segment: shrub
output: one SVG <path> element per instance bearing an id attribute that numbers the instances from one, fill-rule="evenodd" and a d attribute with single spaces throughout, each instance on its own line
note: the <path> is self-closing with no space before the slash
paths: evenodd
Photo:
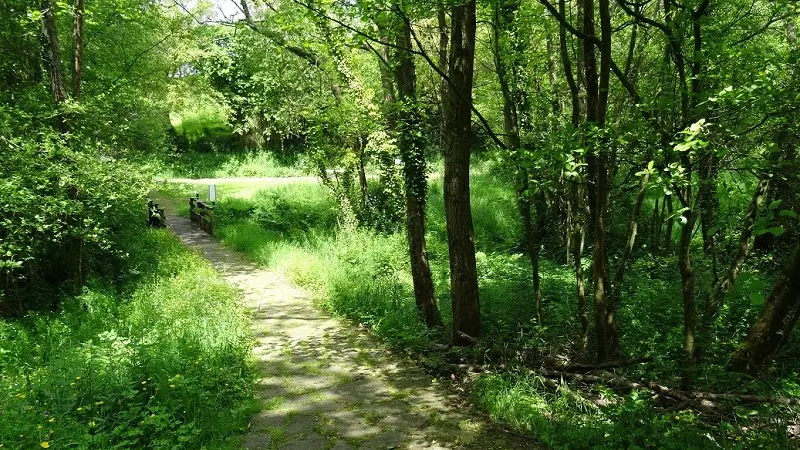
<path id="1" fill-rule="evenodd" d="M 91 271 L 107 270 L 114 267 L 123 255 L 120 243 L 121 237 L 145 222 L 144 197 L 147 191 L 147 179 L 127 163 L 106 155 L 103 145 L 90 144 L 45 133 L 36 139 L 24 138 L 0 141 L 0 150 L 4 163 L 0 168 L 0 289 L 0 311 L 20 313 L 28 309 L 53 306 L 56 290 L 68 282 L 68 287 L 73 290 L 81 286 Z"/>

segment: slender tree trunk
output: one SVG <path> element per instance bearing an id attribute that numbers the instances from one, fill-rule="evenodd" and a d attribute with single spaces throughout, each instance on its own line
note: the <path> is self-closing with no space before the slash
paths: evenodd
<path id="1" fill-rule="evenodd" d="M 84 0 L 75 0 L 74 8 L 75 8 L 73 20 L 73 44 L 74 46 L 72 72 L 72 97 L 76 102 L 79 98 L 81 93 L 82 71 L 83 66 L 84 22 Z"/>
<path id="2" fill-rule="evenodd" d="M 756 375 L 765 370 L 789 338 L 794 327 L 800 315 L 800 246 L 794 253 L 781 276 L 776 283 L 760 315 L 741 345 L 731 358 L 730 367 L 735 371 Z"/>
<path id="3" fill-rule="evenodd" d="M 584 228 L 581 220 L 576 220 L 573 226 L 573 249 L 573 261 L 576 278 L 576 291 L 578 302 L 578 317 L 581 324 L 581 346 L 583 352 L 587 352 L 589 344 L 589 320 L 587 307 L 586 292 L 583 270 L 583 265 L 582 258 L 584 249 L 585 235 Z M 578 188 L 575 184 L 573 187 L 573 197 L 576 203 L 576 208 L 580 209 L 580 204 Z M 580 214 L 575 217 L 579 218 Z"/>
<path id="4" fill-rule="evenodd" d="M 42 40 L 44 57 L 48 72 L 50 81 L 50 89 L 59 112 L 56 120 L 58 129 L 63 132 L 68 132 L 68 127 L 67 120 L 64 113 L 63 108 L 67 98 L 67 94 L 61 59 L 61 53 L 56 24 L 54 10 L 54 2 L 51 0 L 43 0 L 41 4 Z"/>
<path id="5" fill-rule="evenodd" d="M 594 289 L 595 323 L 597 339 L 597 359 L 604 362 L 617 352 L 617 332 L 613 306 L 607 297 L 611 294 L 610 277 L 606 238 L 606 219 L 610 195 L 610 182 L 609 151 L 602 142 L 592 142 L 587 161 L 587 167 L 591 182 L 588 189 L 592 228 L 593 252 L 592 277 Z M 599 0 L 599 11 L 601 26 L 600 49 L 600 72 L 598 73 L 594 41 L 584 38 L 583 46 L 585 79 L 587 95 L 587 122 L 602 129 L 605 125 L 608 100 L 611 54 L 611 34 L 609 0 Z M 583 32 L 588 36 L 595 36 L 594 0 L 583 0 Z"/>
<path id="6" fill-rule="evenodd" d="M 448 66 L 449 32 L 447 13 L 443 2 L 440 0 L 437 3 L 437 22 L 439 38 L 438 51 L 438 66 L 441 70 L 446 71 Z M 447 146 L 446 131 L 446 126 L 445 105 L 447 98 L 448 84 L 446 80 L 442 79 L 439 86 L 439 100 L 440 128 L 439 132 L 441 141 L 443 147 Z"/>
<path id="7" fill-rule="evenodd" d="M 703 325 L 703 331 L 707 332 L 713 320 L 716 316 L 724 300 L 725 296 L 733 286 L 749 253 L 750 243 L 753 233 L 753 226 L 758 217 L 759 211 L 770 185 L 770 179 L 766 177 L 760 180 L 755 190 L 742 225 L 739 243 L 736 252 L 724 277 L 715 284 L 712 291 L 706 300 L 704 308 Z"/>
<path id="8" fill-rule="evenodd" d="M 708 195 L 703 198 L 703 202 L 700 206 L 701 224 L 701 230 L 703 242 L 703 248 L 705 256 L 711 259 L 712 265 L 712 271 L 714 282 L 718 281 L 718 275 L 717 258 L 715 244 L 715 232 L 712 232 L 716 218 L 716 212 L 719 208 L 719 204 L 716 187 L 717 181 L 717 168 L 718 162 L 716 157 L 709 155 L 704 160 L 701 166 L 699 176 L 699 181 L 703 186 Z"/>
<path id="9" fill-rule="evenodd" d="M 652 253 L 657 253 L 659 249 L 660 245 L 660 237 L 662 221 L 662 218 L 660 202 L 660 197 L 656 197 L 655 203 L 651 220 L 652 224 L 651 223 L 650 245 Z"/>
<path id="10" fill-rule="evenodd" d="M 640 218 L 649 183 L 650 174 L 647 171 L 642 177 L 631 217 L 629 222 L 626 243 L 616 269 L 613 283 L 612 298 L 611 303 L 616 310 L 621 299 L 621 289 L 624 278 L 624 275 L 636 241 L 639 218 Z M 652 152 L 650 151 L 646 159 L 648 162 L 652 157 Z"/>
<path id="11" fill-rule="evenodd" d="M 407 220 L 407 232 L 415 297 L 419 314 L 428 326 L 437 327 L 442 325 L 441 316 L 437 306 L 430 266 L 427 254 L 425 232 L 427 185 L 426 165 L 424 154 L 424 143 L 421 135 L 418 131 L 421 125 L 416 93 L 416 71 L 412 54 L 406 51 L 397 50 L 394 70 L 399 102 L 397 113 L 398 143 L 404 163 L 404 177 Z M 399 25 L 395 43 L 399 49 L 412 49 L 411 32 L 408 24 Z"/>
<path id="12" fill-rule="evenodd" d="M 678 261 L 682 284 L 682 293 L 684 312 L 683 343 L 683 357 L 681 377 L 681 388 L 687 390 L 693 385 L 695 366 L 695 349 L 696 315 L 694 287 L 694 270 L 691 262 L 690 249 L 692 236 L 697 217 L 696 212 L 691 209 L 691 204 L 687 204 L 681 220 L 682 225 L 678 255 Z M 691 180 L 691 168 L 688 155 L 684 153 L 682 157 L 682 163 L 687 173 L 687 179 Z M 691 185 L 687 187 L 683 198 L 691 200 L 692 196 Z"/>
<path id="13" fill-rule="evenodd" d="M 581 338 L 582 348 L 584 352 L 588 351 L 588 342 L 589 322 L 586 299 L 586 294 L 582 263 L 582 259 L 585 236 L 583 211 L 586 209 L 583 199 L 584 195 L 577 180 L 571 180 L 568 191 L 571 199 L 569 203 L 571 207 L 572 227 L 572 255 L 576 279 L 576 292 L 578 303 L 578 317 L 581 324 Z M 564 24 L 560 22 L 559 33 L 559 47 L 563 69 L 570 92 L 571 108 L 571 123 L 576 131 L 580 125 L 581 121 L 581 99 L 579 86 L 575 78 L 569 54 L 566 30 Z M 559 13 L 561 17 L 566 17 L 566 11 L 565 0 L 559 0 Z"/>
<path id="14" fill-rule="evenodd" d="M 667 211 L 664 241 L 664 249 L 667 254 L 672 252 L 673 237 L 672 239 L 674 221 L 673 212 L 674 212 L 673 205 L 673 200 L 672 195 L 666 195 L 664 199 L 664 203 Z"/>
<path id="15" fill-rule="evenodd" d="M 551 110 L 553 114 L 553 123 L 557 124 L 559 121 L 559 116 L 561 113 L 561 103 L 559 99 L 558 78 L 557 65 L 558 67 L 559 50 L 557 49 L 549 27 L 547 28 L 545 35 L 547 52 L 548 54 L 548 76 L 551 92 L 551 96 L 550 100 L 551 106 Z"/>
<path id="16" fill-rule="evenodd" d="M 365 167 L 365 158 L 362 138 L 359 136 L 355 136 L 354 151 L 357 161 L 357 167 L 361 197 L 361 205 L 362 209 L 368 208 L 370 203 L 368 182 Z"/>
<path id="17" fill-rule="evenodd" d="M 453 344 L 458 345 L 472 344 L 473 338 L 479 337 L 481 332 L 479 295 L 475 255 L 474 234 L 471 211 L 469 181 L 470 158 L 472 139 L 471 112 L 476 24 L 476 4 L 474 0 L 451 8 L 452 20 L 448 76 L 450 80 L 445 107 L 447 147 L 445 153 L 444 193 L 450 263 L 451 291 L 453 310 Z"/>
<path id="18" fill-rule="evenodd" d="M 539 325 L 543 325 L 541 283 L 540 266 L 540 251 L 545 233 L 547 220 L 546 215 L 547 209 L 547 203 L 544 190 L 541 187 L 536 194 L 534 200 L 536 215 L 536 222 L 535 229 L 532 241 L 529 245 L 533 248 L 529 250 L 531 254 L 534 298 L 537 321 Z"/>

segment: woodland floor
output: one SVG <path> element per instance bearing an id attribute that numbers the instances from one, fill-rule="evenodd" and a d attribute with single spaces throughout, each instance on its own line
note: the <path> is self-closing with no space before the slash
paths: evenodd
<path id="1" fill-rule="evenodd" d="M 199 250 L 231 284 L 241 289 L 244 304 L 252 312 L 252 332 L 255 340 L 254 359 L 259 372 L 256 393 L 264 407 L 251 420 L 248 431 L 243 437 L 242 448 L 249 449 L 421 449 L 508 449 L 537 448 L 536 444 L 500 429 L 472 409 L 463 396 L 434 380 L 411 362 L 389 352 L 385 346 L 353 324 L 335 319 L 315 308 L 309 294 L 293 286 L 280 274 L 260 267 L 242 255 L 227 248 L 203 232 L 187 219 L 178 215 L 175 201 L 156 194 L 167 213 L 169 229 L 188 246 Z"/>

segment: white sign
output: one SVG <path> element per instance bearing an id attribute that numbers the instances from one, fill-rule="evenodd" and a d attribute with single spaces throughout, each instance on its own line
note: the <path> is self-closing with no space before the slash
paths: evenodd
<path id="1" fill-rule="evenodd" d="M 215 202 L 216 200 L 216 186 L 212 184 L 213 185 L 209 185 L 209 201 L 211 202 Z"/>

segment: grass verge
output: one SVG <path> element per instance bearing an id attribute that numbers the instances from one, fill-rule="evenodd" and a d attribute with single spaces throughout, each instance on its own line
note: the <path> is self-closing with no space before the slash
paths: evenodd
<path id="1" fill-rule="evenodd" d="M 237 292 L 223 281 L 204 259 L 186 249 L 166 231 L 151 231 L 133 238 L 124 281 L 114 286 L 95 281 L 82 295 L 65 301 L 61 312 L 48 315 L 30 315 L 20 320 L 0 322 L 0 366 L 3 382 L 0 388 L 0 446 L 7 448 L 91 448 L 116 449 L 232 448 L 231 436 L 246 423 L 253 409 L 251 372 L 248 365 L 251 343 L 247 314 L 237 305 Z"/>

